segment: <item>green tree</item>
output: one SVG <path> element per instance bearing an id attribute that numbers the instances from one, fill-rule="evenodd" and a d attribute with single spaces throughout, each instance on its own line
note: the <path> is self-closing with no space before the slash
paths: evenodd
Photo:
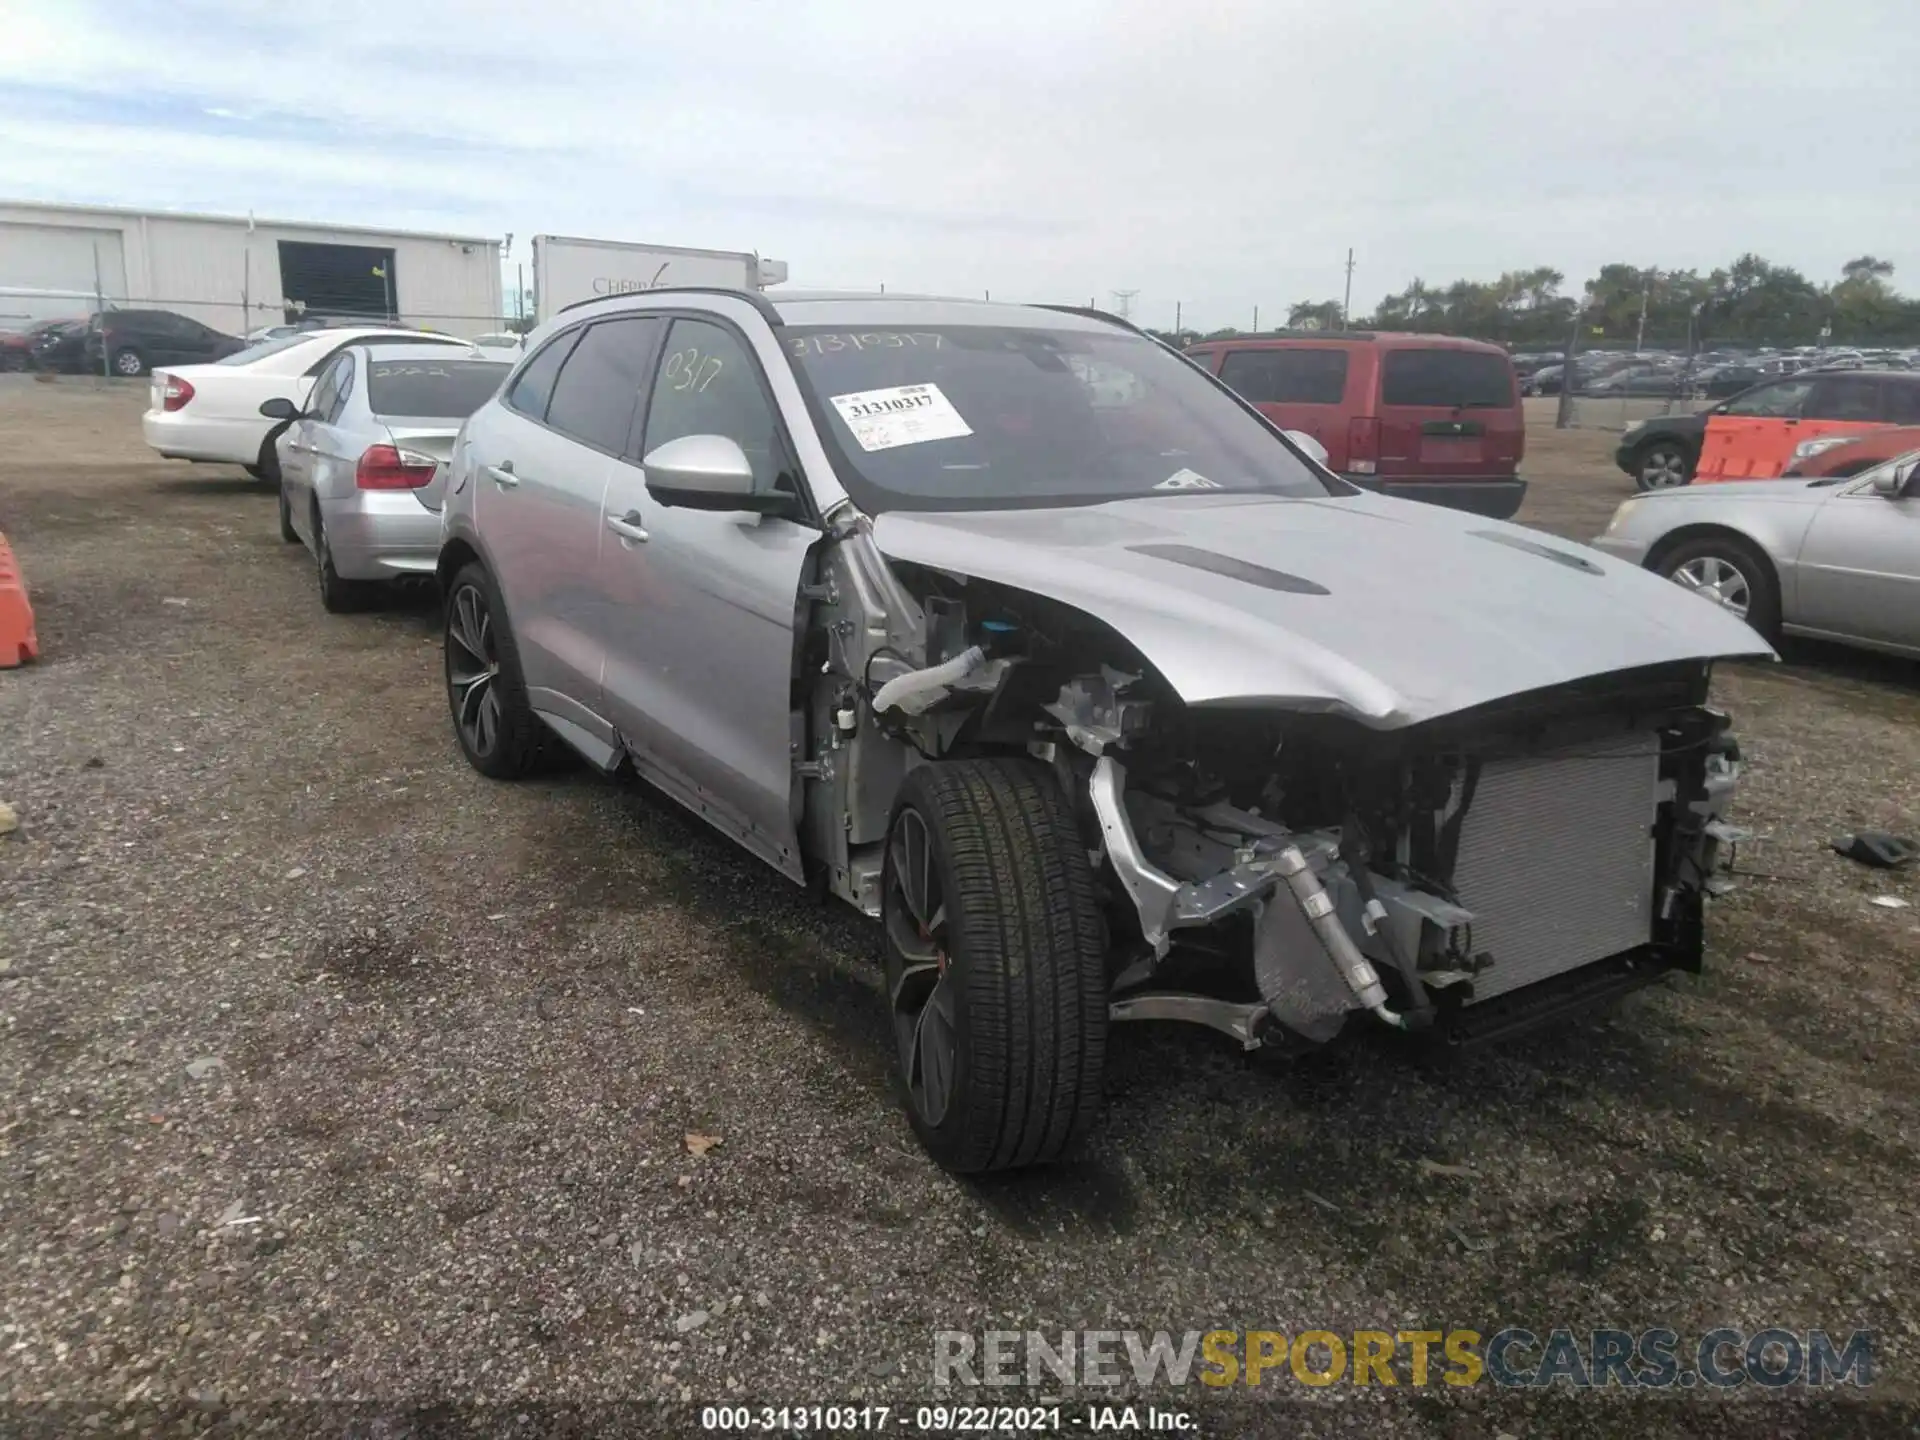
<path id="1" fill-rule="evenodd" d="M 1834 340 L 1846 343 L 1862 343 L 1920 334 L 1920 303 L 1900 297 L 1892 288 L 1893 263 L 1868 255 L 1850 261 L 1842 267 L 1842 279 L 1826 291 L 1827 312 Z"/>
<path id="2" fill-rule="evenodd" d="M 1894 272 L 1895 267 L 1892 262 L 1879 259 L 1871 255 L 1865 255 L 1847 262 L 1842 268 L 1843 282 L 1865 279 L 1888 280 Z"/>
<path id="3" fill-rule="evenodd" d="M 1299 302 L 1289 307 L 1286 324 L 1290 328 L 1317 330 L 1339 330 L 1344 322 L 1341 303 L 1332 299 L 1318 302 Z"/>

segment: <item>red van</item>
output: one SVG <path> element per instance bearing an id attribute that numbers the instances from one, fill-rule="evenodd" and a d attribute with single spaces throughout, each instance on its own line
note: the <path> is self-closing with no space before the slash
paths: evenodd
<path id="1" fill-rule="evenodd" d="M 1282 428 L 1312 434 L 1328 451 L 1328 467 L 1363 487 L 1507 520 L 1519 509 L 1527 486 L 1517 473 L 1525 442 L 1524 419 L 1513 365 L 1505 350 L 1470 339 L 1407 333 L 1297 331 L 1201 342 L 1185 352 Z"/>

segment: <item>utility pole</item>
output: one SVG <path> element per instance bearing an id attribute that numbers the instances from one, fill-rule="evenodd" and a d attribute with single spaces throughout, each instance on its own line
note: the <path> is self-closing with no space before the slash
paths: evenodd
<path id="1" fill-rule="evenodd" d="M 1566 356 L 1562 368 L 1562 382 L 1555 424 L 1556 429 L 1571 428 L 1573 421 L 1576 358 L 1586 314 L 1586 304 L 1584 300 L 1576 304 Z"/>
<path id="2" fill-rule="evenodd" d="M 1253 318 L 1252 329 L 1253 333 L 1259 333 L 1259 308 L 1256 303 L 1253 308 Z"/>
<path id="3" fill-rule="evenodd" d="M 1130 319 L 1132 302 L 1140 292 L 1136 289 L 1130 290 L 1117 290 L 1110 292 L 1116 304 L 1117 313 L 1122 320 Z"/>
<path id="4" fill-rule="evenodd" d="M 1346 278 L 1341 313 L 1341 323 L 1343 329 L 1347 328 L 1349 321 L 1352 278 L 1355 265 L 1353 248 L 1349 247 L 1345 266 Z"/>
<path id="5" fill-rule="evenodd" d="M 1651 285 L 1657 277 L 1657 270 L 1643 271 L 1643 280 L 1640 310 L 1635 347 L 1636 351 L 1644 349 L 1644 337 L 1648 313 Z"/>
<path id="6" fill-rule="evenodd" d="M 1174 333 L 1177 338 L 1183 331 L 1183 302 L 1176 301 L 1176 321 L 1174 329 Z"/>

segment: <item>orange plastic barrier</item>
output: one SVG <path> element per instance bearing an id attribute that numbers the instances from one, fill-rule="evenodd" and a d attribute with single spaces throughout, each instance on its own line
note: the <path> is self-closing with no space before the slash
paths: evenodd
<path id="1" fill-rule="evenodd" d="M 22 574 L 4 533 L 0 533 L 0 668 L 12 668 L 36 659 L 39 653 L 33 613 Z"/>

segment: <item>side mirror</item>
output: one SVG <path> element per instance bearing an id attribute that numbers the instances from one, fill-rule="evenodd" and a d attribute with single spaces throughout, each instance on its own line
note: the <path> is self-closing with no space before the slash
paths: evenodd
<path id="1" fill-rule="evenodd" d="M 302 412 L 294 402 L 284 397 L 273 397 L 261 403 L 257 412 L 265 418 L 290 421 L 300 418 Z"/>
<path id="2" fill-rule="evenodd" d="M 1899 499 L 1907 495 L 1909 488 L 1920 474 L 1920 459 L 1911 459 L 1901 464 L 1885 467 L 1874 476 L 1873 489 L 1884 498 Z"/>
<path id="3" fill-rule="evenodd" d="M 1297 448 L 1303 451 L 1323 467 L 1327 464 L 1329 453 L 1323 445 L 1311 435 L 1295 430 L 1285 430 L 1284 434 Z"/>
<path id="4" fill-rule="evenodd" d="M 791 509 L 793 497 L 783 492 L 757 489 L 751 465 L 739 444 L 729 437 L 711 434 L 695 434 L 668 441 L 649 452 L 642 460 L 648 493 L 663 506 L 719 512 L 785 513 Z"/>

